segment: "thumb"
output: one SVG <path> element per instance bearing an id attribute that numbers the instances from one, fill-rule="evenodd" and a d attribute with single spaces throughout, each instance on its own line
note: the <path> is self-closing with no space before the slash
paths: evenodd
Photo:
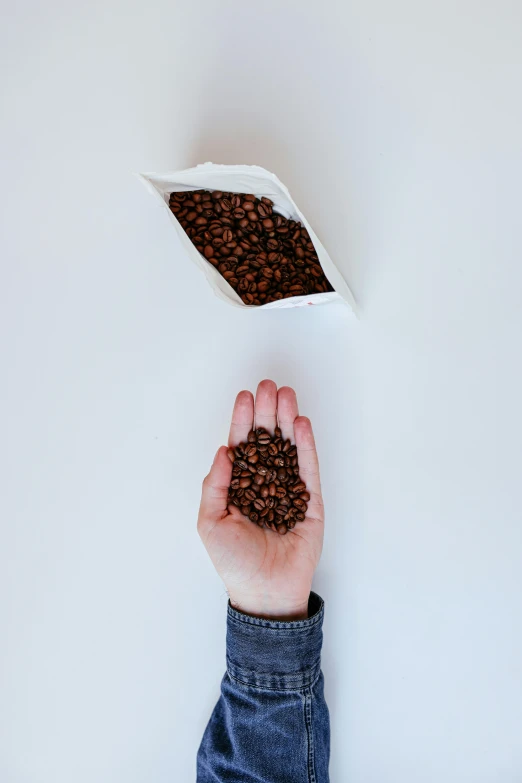
<path id="1" fill-rule="evenodd" d="M 212 521 L 224 515 L 227 510 L 228 491 L 232 474 L 232 464 L 227 455 L 227 448 L 223 446 L 218 449 L 209 473 L 203 481 L 202 494 L 199 517 L 202 523 L 205 517 Z"/>

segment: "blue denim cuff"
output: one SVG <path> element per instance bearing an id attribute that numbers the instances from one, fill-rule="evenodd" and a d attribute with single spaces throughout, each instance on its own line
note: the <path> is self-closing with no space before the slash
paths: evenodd
<path id="1" fill-rule="evenodd" d="M 318 595 L 312 592 L 309 601 L 309 617 L 305 620 L 290 622 L 274 621 L 257 618 L 246 615 L 228 606 L 227 629 L 227 670 L 230 677 L 242 684 L 265 689 L 282 690 L 296 690 L 305 688 L 313 684 L 320 672 L 320 658 L 322 643 L 322 626 L 324 614 L 324 602 Z"/>

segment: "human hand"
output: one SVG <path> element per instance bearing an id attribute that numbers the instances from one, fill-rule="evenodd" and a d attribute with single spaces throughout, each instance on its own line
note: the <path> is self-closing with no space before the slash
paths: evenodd
<path id="1" fill-rule="evenodd" d="M 288 438 L 297 446 L 300 475 L 310 495 L 305 519 L 284 536 L 258 526 L 242 515 L 238 508 L 227 503 L 232 467 L 225 445 L 219 448 L 209 474 L 204 480 L 198 520 L 198 531 L 216 569 L 224 582 L 233 607 L 253 616 L 284 620 L 305 619 L 308 615 L 308 602 L 313 575 L 321 554 L 324 524 L 324 514 L 317 457 L 312 429 L 309 419 L 299 416 L 295 391 L 288 387 L 277 388 L 273 381 L 265 380 L 259 384 L 255 400 L 249 391 L 241 391 L 236 398 L 229 437 L 229 448 L 245 442 L 251 428 L 262 426 L 272 434 L 276 425 L 280 426 L 284 440 Z"/>

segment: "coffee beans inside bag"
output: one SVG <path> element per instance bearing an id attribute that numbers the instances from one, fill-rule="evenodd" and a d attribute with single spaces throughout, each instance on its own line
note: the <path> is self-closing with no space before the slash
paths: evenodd
<path id="1" fill-rule="evenodd" d="M 236 306 L 265 308 L 289 307 L 343 300 L 355 311 L 355 303 L 349 288 L 310 226 L 291 198 L 288 191 L 275 175 L 257 166 L 224 166 L 208 163 L 189 170 L 167 174 L 143 174 L 140 178 L 167 209 L 187 254 L 201 269 L 219 297 Z"/>

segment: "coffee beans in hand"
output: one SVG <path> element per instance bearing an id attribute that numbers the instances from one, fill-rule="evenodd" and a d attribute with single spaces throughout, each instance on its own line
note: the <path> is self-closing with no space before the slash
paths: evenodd
<path id="1" fill-rule="evenodd" d="M 264 196 L 260 199 L 250 194 L 197 190 L 170 193 L 169 207 L 195 246 L 208 262 L 212 264 L 236 291 L 245 304 L 256 306 L 291 297 L 333 291 L 332 286 L 326 278 L 307 230 L 299 221 L 290 220 L 273 211 L 273 202 Z"/>
<path id="2" fill-rule="evenodd" d="M 247 441 L 234 448 L 228 448 L 228 456 L 233 464 L 228 503 L 240 509 L 241 513 L 259 526 L 268 528 L 283 535 L 294 528 L 297 522 L 304 520 L 310 495 L 306 490 L 306 484 L 300 479 L 296 445 L 291 444 L 290 440 L 283 440 L 280 428 L 276 427 L 273 437 L 265 428 L 257 428 L 249 433 Z"/>

